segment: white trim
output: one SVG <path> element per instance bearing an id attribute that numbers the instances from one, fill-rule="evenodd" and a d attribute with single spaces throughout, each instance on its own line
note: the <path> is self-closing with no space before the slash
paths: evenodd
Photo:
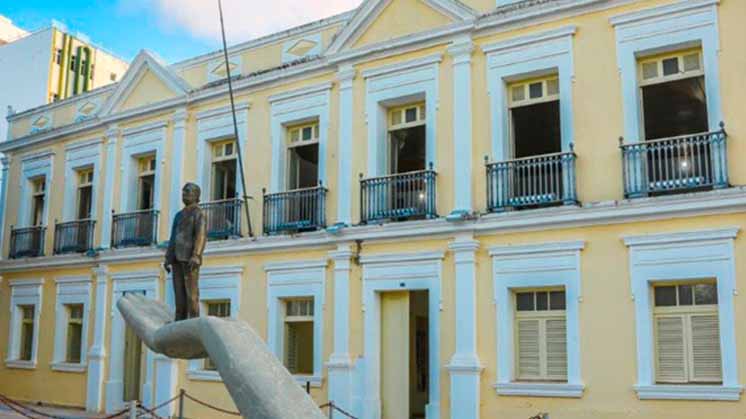
<path id="1" fill-rule="evenodd" d="M 90 322 L 91 296 L 91 278 L 87 276 L 66 276 L 55 278 L 56 288 L 54 345 L 53 356 L 51 365 L 53 370 L 70 372 L 75 371 L 80 372 L 85 370 L 87 364 L 88 334 Z M 83 304 L 83 310 L 81 348 L 81 358 L 79 363 L 68 363 L 66 359 L 67 341 L 67 326 L 68 314 L 65 306 L 70 304 Z"/>
<path id="2" fill-rule="evenodd" d="M 43 292 L 44 278 L 38 279 L 22 279 L 10 280 L 8 284 L 11 290 L 10 302 L 9 306 L 10 314 L 10 323 L 8 331 L 8 345 L 5 362 L 7 367 L 12 368 L 35 369 L 38 363 L 38 350 L 39 340 L 40 318 L 43 305 L 42 298 Z M 22 305 L 34 305 L 34 324 L 31 360 L 19 360 L 20 342 L 21 333 L 20 326 L 22 315 L 18 306 Z"/>
<path id="3" fill-rule="evenodd" d="M 473 210 L 472 201 L 472 153 L 473 149 L 472 110 L 471 56 L 474 50 L 474 46 L 470 37 L 463 37 L 453 42 L 448 48 L 448 52 L 453 59 L 453 90 L 454 94 L 453 105 L 453 146 L 454 172 L 459 175 L 453 176 L 454 200 L 452 214 L 457 215 L 471 214 Z"/>
<path id="4" fill-rule="evenodd" d="M 351 65 L 339 67 L 336 76 L 338 80 L 339 95 L 338 138 L 337 142 L 338 152 L 337 193 L 337 218 L 336 223 L 342 225 L 352 225 L 352 210 L 353 182 L 354 176 L 352 165 L 354 152 L 353 145 L 354 141 L 353 136 L 354 113 L 353 88 L 356 71 Z"/>
<path id="5" fill-rule="evenodd" d="M 163 168 L 166 158 L 165 145 L 167 122 L 149 124 L 125 130 L 123 136 L 122 156 L 120 162 L 120 189 L 119 212 L 130 212 L 135 210 L 137 205 L 138 187 L 138 166 L 137 157 L 151 153 L 155 153 L 156 165 L 154 187 L 153 209 L 161 210 Z"/>
<path id="6" fill-rule="evenodd" d="M 265 264 L 264 268 L 267 278 L 267 305 L 268 313 L 267 336 L 267 343 L 271 350 L 280 360 L 284 359 L 284 319 L 282 299 L 297 297 L 314 297 L 314 336 L 313 359 L 313 376 L 297 375 L 295 380 L 301 383 L 309 382 L 314 386 L 320 386 L 323 379 L 324 307 L 325 307 L 326 267 L 328 263 L 327 259 L 290 262 L 276 262 Z"/>
<path id="7" fill-rule="evenodd" d="M 412 59 L 407 61 L 385 65 L 365 70 L 361 72 L 361 76 L 366 79 L 388 75 L 414 69 L 432 64 L 440 64 L 443 60 L 443 53 L 436 53 L 424 57 Z"/>
<path id="8" fill-rule="evenodd" d="M 279 192 L 287 190 L 287 173 L 286 126 L 318 118 L 319 130 L 318 153 L 318 180 L 326 185 L 326 162 L 330 122 L 330 101 L 332 82 L 325 82 L 295 90 L 274 95 L 269 98 L 271 109 L 271 120 L 272 168 L 270 192 Z"/>
<path id="9" fill-rule="evenodd" d="M 497 364 L 497 380 L 495 387 L 498 395 L 510 396 L 515 395 L 543 397 L 581 397 L 584 387 L 581 370 L 579 315 L 579 305 L 582 298 L 580 264 L 580 251 L 585 247 L 582 241 L 563 242 L 513 246 L 497 246 L 490 248 L 492 263 L 496 310 Z M 513 289 L 560 286 L 564 287 L 566 299 L 567 384 L 541 383 L 541 385 L 526 385 L 516 382 L 515 366 L 514 321 L 515 315 Z"/>
<path id="10" fill-rule="evenodd" d="M 10 157 L 4 156 L 0 158 L 0 236 L 0 261 L 5 259 L 5 235 L 7 220 L 7 212 L 8 184 L 9 184 L 8 180 L 10 165 Z"/>
<path id="11" fill-rule="evenodd" d="M 172 116 L 172 129 L 170 158 L 171 164 L 171 170 L 169 182 L 169 189 L 170 193 L 169 202 L 169 213 L 167 221 L 167 231 L 171 231 L 171 223 L 174 219 L 181 206 L 181 187 L 184 183 L 184 157 L 186 153 L 186 137 L 187 125 L 189 121 L 189 116 L 186 109 L 180 109 Z"/>
<path id="12" fill-rule="evenodd" d="M 350 281 L 352 258 L 357 254 L 352 249 L 352 243 L 339 244 L 337 249 L 328 253 L 329 259 L 334 262 L 333 297 L 334 310 L 333 317 L 334 321 L 333 328 L 333 350 L 326 365 L 329 379 L 329 399 L 342 406 L 352 407 L 352 381 L 353 363 L 350 351 L 350 313 L 351 309 L 350 298 Z"/>
<path id="13" fill-rule="evenodd" d="M 88 368 L 86 388 L 86 411 L 91 412 L 99 412 L 103 407 L 104 398 L 103 393 L 104 374 L 106 353 L 105 340 L 107 315 L 108 311 L 108 295 L 107 282 L 108 268 L 104 265 L 100 265 L 92 270 L 96 280 L 95 313 L 93 321 L 94 326 L 93 339 L 90 349 L 87 355 L 88 363 Z"/>
<path id="14" fill-rule="evenodd" d="M 530 35 L 522 36 L 483 46 L 482 48 L 486 55 L 488 82 L 488 91 L 491 109 L 492 157 L 493 161 L 503 161 L 511 159 L 513 146 L 509 132 L 510 122 L 510 113 L 507 106 L 507 83 L 521 78 L 525 78 L 546 72 L 555 72 L 559 75 L 560 93 L 560 118 L 562 151 L 570 151 L 570 145 L 574 140 L 573 97 L 572 93 L 574 73 L 573 44 L 573 37 L 577 30 L 576 26 L 566 26 L 561 28 Z"/>
<path id="15" fill-rule="evenodd" d="M 738 399 L 743 386 L 739 383 L 736 344 L 734 302 L 736 287 L 734 244 L 736 228 L 703 231 L 681 232 L 642 236 L 631 236 L 623 239 L 629 248 L 630 279 L 632 296 L 634 300 L 637 337 L 637 382 L 635 388 L 640 398 L 708 400 L 725 398 L 729 400 Z M 652 283 L 703 278 L 716 278 L 718 294 L 718 310 L 723 382 L 721 386 L 697 386 L 655 385 L 655 364 L 651 293 L 650 288 Z"/>
<path id="16" fill-rule="evenodd" d="M 240 312 L 241 292 L 241 285 L 244 268 L 241 266 L 218 266 L 216 267 L 208 267 L 200 269 L 199 292 L 200 302 L 203 306 L 200 311 L 202 317 L 207 315 L 205 306 L 207 302 L 218 300 L 229 300 L 231 312 L 230 317 L 237 320 Z M 188 360 L 187 377 L 192 380 L 217 381 L 222 381 L 218 372 L 203 369 L 204 359 Z"/>
<path id="17" fill-rule="evenodd" d="M 75 143 L 66 146 L 65 167 L 63 213 L 63 221 L 70 221 L 77 220 L 78 179 L 77 170 L 84 168 L 91 168 L 93 171 L 93 179 L 91 199 L 91 212 L 90 219 L 97 219 L 98 197 L 99 185 L 101 181 L 102 139 L 98 138 L 97 139 Z"/>
<path id="18" fill-rule="evenodd" d="M 362 393 L 353 395 L 353 399 L 358 401 L 352 405 L 359 405 L 359 412 L 352 412 L 365 419 L 380 419 L 382 409 L 380 390 L 381 378 L 381 340 L 380 319 L 381 293 L 388 291 L 427 290 L 429 297 L 429 402 L 426 406 L 425 413 L 427 419 L 436 419 L 440 418 L 441 338 L 440 320 L 442 307 L 441 286 L 443 252 L 422 252 L 418 253 L 380 254 L 367 255 L 360 258 L 363 279 L 362 296 L 364 315 L 363 332 L 366 337 L 364 345 L 362 376 Z"/>
<path id="19" fill-rule="evenodd" d="M 101 240 L 100 247 L 107 249 L 111 246 L 111 227 L 113 221 L 111 215 L 114 208 L 114 198 L 116 192 L 114 186 L 117 173 L 117 158 L 118 150 L 117 143 L 120 132 L 114 125 L 106 131 L 106 165 L 103 190 L 103 206 L 101 228 Z"/>

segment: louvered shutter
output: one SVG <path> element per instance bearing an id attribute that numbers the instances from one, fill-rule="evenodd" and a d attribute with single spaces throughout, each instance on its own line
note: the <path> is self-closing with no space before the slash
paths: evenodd
<path id="1" fill-rule="evenodd" d="M 287 328 L 286 357 L 286 366 L 289 371 L 293 374 L 297 369 L 297 334 L 294 325 L 288 323 Z"/>
<path id="2" fill-rule="evenodd" d="M 694 314 L 690 316 L 691 329 L 692 351 L 692 381 L 703 382 L 722 382 L 722 367 L 719 334 L 719 323 L 717 314 L 712 314 L 702 315 Z"/>
<path id="3" fill-rule="evenodd" d="M 540 362 L 540 319 L 527 319 L 517 321 L 518 359 L 518 378 L 539 378 L 541 373 Z"/>
<path id="4" fill-rule="evenodd" d="M 546 347 L 547 359 L 546 357 L 547 378 L 557 380 L 567 380 L 567 350 L 566 327 L 566 321 L 563 317 L 556 319 L 547 319 L 545 325 Z"/>
<path id="5" fill-rule="evenodd" d="M 684 329 L 684 316 L 661 316 L 656 318 L 657 370 L 657 382 L 679 383 L 686 382 L 687 378 L 685 365 L 686 361 Z"/>

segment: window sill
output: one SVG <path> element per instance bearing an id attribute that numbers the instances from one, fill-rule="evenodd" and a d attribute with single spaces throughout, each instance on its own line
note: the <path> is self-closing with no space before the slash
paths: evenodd
<path id="1" fill-rule="evenodd" d="M 547 397 L 579 398 L 583 396 L 584 384 L 553 383 L 545 382 L 512 382 L 510 383 L 498 383 L 494 386 L 498 395 L 505 396 L 518 396 Z"/>
<path id="2" fill-rule="evenodd" d="M 23 369 L 30 369 L 28 370 L 36 369 L 36 362 L 34 361 L 12 360 L 6 360 L 6 367 L 8 368 Z"/>
<path id="3" fill-rule="evenodd" d="M 711 400 L 734 401 L 740 400 L 740 395 L 743 390 L 742 386 L 697 385 L 696 385 L 638 385 L 634 387 L 640 400 Z"/>
<path id="4" fill-rule="evenodd" d="M 315 388 L 321 388 L 323 379 L 319 376 L 299 375 L 294 375 L 295 380 L 305 388 L 306 383 L 310 383 L 310 387 Z"/>
<path id="5" fill-rule="evenodd" d="M 188 371 L 187 375 L 189 379 L 196 381 L 223 382 L 223 381 L 218 371 L 207 370 L 203 370 L 192 370 Z"/>
<path id="6" fill-rule="evenodd" d="M 51 364 L 51 368 L 53 371 L 66 372 L 71 372 L 82 373 L 86 371 L 87 367 L 86 363 L 74 363 L 60 362 L 56 362 Z"/>

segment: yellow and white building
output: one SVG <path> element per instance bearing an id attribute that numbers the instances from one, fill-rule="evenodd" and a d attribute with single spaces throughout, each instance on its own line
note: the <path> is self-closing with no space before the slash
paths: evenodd
<path id="1" fill-rule="evenodd" d="M 8 397 L 114 412 L 133 398 L 153 407 L 183 390 L 229 409 L 234 408 L 217 374 L 204 361 L 177 361 L 147 352 L 126 327 L 114 304 L 124 293 L 137 292 L 172 303 L 171 281 L 160 267 L 172 217 L 180 207 L 180 186 L 188 180 L 201 184 L 211 232 L 200 284 L 205 313 L 239 318 L 252 325 L 319 403 L 330 400 L 361 418 L 526 418 L 545 411 L 553 418 L 736 418 L 746 410 L 742 392 L 746 377 L 746 307 L 739 285 L 746 271 L 746 188 L 744 97 L 746 2 L 737 0 L 365 0 L 355 11 L 230 47 L 239 134 L 234 136 L 221 51 L 168 66 L 144 50 L 117 84 L 9 117 L 11 138 L 0 146 L 5 155 L 0 298 L 0 392 Z M 249 200 L 245 203 L 237 173 L 235 141 L 241 141 Z M 197 405 L 188 405 L 189 417 L 216 417 Z M 254 238 L 242 210 L 248 205 Z"/>

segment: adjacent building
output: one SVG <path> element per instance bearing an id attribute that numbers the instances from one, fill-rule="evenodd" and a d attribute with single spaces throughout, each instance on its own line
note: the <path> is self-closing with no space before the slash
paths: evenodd
<path id="1" fill-rule="evenodd" d="M 200 184 L 210 233 L 200 284 L 203 313 L 246 320 L 320 404 L 330 400 L 360 418 L 525 418 L 547 411 L 552 419 L 739 417 L 746 408 L 743 391 L 746 375 L 746 304 L 738 285 L 746 270 L 746 166 L 738 160 L 746 154 L 744 53 L 746 2 L 733 0 L 366 0 L 354 11 L 229 47 L 239 133 L 235 136 L 221 51 L 167 65 L 147 50 L 140 53 L 118 83 L 10 116 L 9 140 L 2 143 L 5 197 L 0 270 L 0 393 L 10 397 L 116 413 L 130 399 L 155 407 L 183 390 L 227 409 L 234 409 L 215 369 L 205 360 L 177 361 L 149 352 L 126 327 L 115 301 L 131 291 L 173 304 L 171 280 L 161 266 L 171 221 L 180 206 L 180 187 L 189 180 Z M 220 416 L 195 404 L 187 405 L 190 418 Z M 246 191 L 236 162 L 241 144 Z M 158 414 L 173 415 L 175 406 L 165 406 Z"/>

